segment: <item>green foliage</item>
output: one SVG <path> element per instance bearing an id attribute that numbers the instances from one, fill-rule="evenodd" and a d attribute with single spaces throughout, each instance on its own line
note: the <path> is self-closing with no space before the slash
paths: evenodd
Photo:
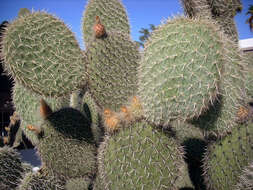
<path id="1" fill-rule="evenodd" d="M 141 47 L 144 47 L 144 43 L 147 41 L 151 34 L 156 28 L 155 25 L 151 24 L 149 26 L 151 27 L 148 29 L 144 28 L 140 28 L 142 29 L 138 32 L 142 33 L 142 36 L 139 37 L 139 40 L 141 41 L 137 42 Z"/>
<path id="2" fill-rule="evenodd" d="M 247 16 L 249 13 L 250 17 L 246 20 L 246 23 L 248 23 L 251 31 L 253 30 L 253 5 L 250 5 L 246 14 Z"/>

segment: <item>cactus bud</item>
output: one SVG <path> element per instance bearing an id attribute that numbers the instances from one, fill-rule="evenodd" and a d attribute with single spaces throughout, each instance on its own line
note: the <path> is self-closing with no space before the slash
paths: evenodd
<path id="1" fill-rule="evenodd" d="M 98 38 L 99 38 L 103 37 L 106 33 L 104 25 L 102 25 L 100 20 L 99 16 L 96 16 L 95 18 L 96 22 L 95 20 L 95 24 L 93 28 L 93 29 L 95 33 L 95 37 Z"/>

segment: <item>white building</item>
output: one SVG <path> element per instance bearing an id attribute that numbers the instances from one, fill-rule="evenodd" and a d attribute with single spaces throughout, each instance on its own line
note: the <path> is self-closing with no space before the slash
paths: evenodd
<path id="1" fill-rule="evenodd" d="M 252 52 L 253 54 L 253 38 L 249 38 L 249 39 L 240 40 L 239 43 L 239 47 L 245 52 Z"/>

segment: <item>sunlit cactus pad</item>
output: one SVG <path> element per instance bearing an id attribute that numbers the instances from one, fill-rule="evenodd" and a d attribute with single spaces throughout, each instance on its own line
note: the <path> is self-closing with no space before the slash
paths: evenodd
<path id="1" fill-rule="evenodd" d="M 146 118 L 151 122 L 160 125 L 165 125 L 174 119 L 180 118 L 184 120 L 199 116 L 203 111 L 207 109 L 210 102 L 214 101 L 218 92 L 218 85 L 221 75 L 222 66 L 224 62 L 223 40 L 222 36 L 217 30 L 215 25 L 204 20 L 192 19 L 180 17 L 168 20 L 166 24 L 160 26 L 151 36 L 149 40 L 145 45 L 144 52 L 140 65 L 139 72 L 139 94 L 144 110 Z"/>
<path id="2" fill-rule="evenodd" d="M 93 26 L 95 23 L 95 16 L 99 16 L 103 25 L 105 26 L 107 31 L 113 31 L 111 30 L 121 31 L 128 35 L 130 35 L 130 27 L 127 15 L 125 8 L 122 3 L 121 0 L 89 0 L 86 6 L 85 10 L 83 14 L 82 26 L 84 39 L 86 45 L 88 45 L 88 42 L 94 38 L 93 30 Z"/>
<path id="3" fill-rule="evenodd" d="M 26 87 L 28 87 L 38 93 L 47 96 L 58 96 L 65 95 L 74 90 L 82 85 L 85 85 L 85 65 L 86 63 L 84 54 L 82 52 L 74 35 L 62 21 L 55 17 L 44 12 L 34 12 L 18 18 L 8 25 L 8 29 L 5 31 L 3 39 L 3 53 L 5 68 L 10 75 L 18 82 Z"/>

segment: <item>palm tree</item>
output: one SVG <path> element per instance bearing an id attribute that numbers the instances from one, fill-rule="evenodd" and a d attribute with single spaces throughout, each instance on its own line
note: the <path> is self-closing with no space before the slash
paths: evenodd
<path id="1" fill-rule="evenodd" d="M 144 47 L 144 44 L 147 40 L 151 34 L 152 31 L 155 30 L 156 27 L 152 24 L 150 24 L 150 28 L 149 29 L 143 28 L 140 29 L 142 30 L 138 31 L 143 34 L 139 37 L 139 39 L 141 41 L 137 42 L 139 45 L 139 46 Z"/>
<path id="2" fill-rule="evenodd" d="M 250 5 L 247 13 L 246 14 L 246 15 L 250 14 L 250 16 L 246 21 L 247 24 L 248 22 L 251 31 L 253 31 L 253 5 Z"/>

